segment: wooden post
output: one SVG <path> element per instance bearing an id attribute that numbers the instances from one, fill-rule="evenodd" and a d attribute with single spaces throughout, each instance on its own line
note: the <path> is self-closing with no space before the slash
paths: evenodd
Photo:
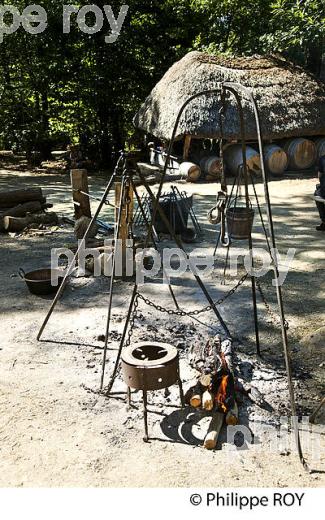
<path id="1" fill-rule="evenodd" d="M 191 138 L 192 139 L 190 135 L 186 135 L 184 141 L 183 159 L 184 163 L 186 161 L 188 161 L 189 154 L 191 142 Z"/>
<path id="2" fill-rule="evenodd" d="M 83 216 L 91 218 L 91 214 L 90 201 L 88 196 L 79 191 L 89 194 L 87 171 L 79 169 L 71 170 L 71 182 L 73 194 L 74 208 L 75 215 L 76 221 Z"/>
<path id="3" fill-rule="evenodd" d="M 134 200 L 134 196 L 133 189 L 132 185 L 128 184 L 125 189 L 127 190 L 126 202 L 125 205 L 122 201 L 122 206 L 120 211 L 121 192 L 122 182 L 115 182 L 115 225 L 119 224 L 118 223 L 118 215 L 121 210 L 120 225 L 118 239 L 122 241 L 121 245 L 122 249 L 122 271 L 121 275 L 124 276 L 126 268 L 126 241 L 128 240 L 129 224 L 133 221 Z M 118 274 L 118 265 L 116 271 Z"/>

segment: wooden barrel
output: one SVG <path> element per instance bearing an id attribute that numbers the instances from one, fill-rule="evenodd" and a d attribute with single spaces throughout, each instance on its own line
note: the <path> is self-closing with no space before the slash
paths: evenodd
<path id="1" fill-rule="evenodd" d="M 323 156 L 325 156 L 325 136 L 324 136 L 316 139 L 315 142 L 317 157 L 318 159 Z"/>
<path id="2" fill-rule="evenodd" d="M 266 169 L 273 175 L 282 175 L 288 167 L 289 162 L 287 154 L 282 148 L 275 144 L 271 144 L 264 147 L 264 156 Z"/>
<path id="3" fill-rule="evenodd" d="M 179 168 L 179 172 L 182 176 L 182 177 L 186 178 L 187 182 L 196 182 L 200 179 L 201 175 L 201 170 L 199 166 L 193 163 L 189 162 L 184 162 L 182 163 L 181 163 Z"/>
<path id="4" fill-rule="evenodd" d="M 241 144 L 234 144 L 225 149 L 224 156 L 225 162 L 229 171 L 233 175 L 237 175 L 239 167 L 243 165 L 243 157 L 242 148 Z M 255 173 L 260 174 L 261 172 L 261 168 L 260 157 L 259 152 L 252 148 L 248 146 L 246 148 L 246 160 L 247 168 Z"/>
<path id="5" fill-rule="evenodd" d="M 303 170 L 311 168 L 314 164 L 316 160 L 316 146 L 311 140 L 303 138 L 296 138 L 287 141 L 284 146 L 284 149 L 287 153 L 289 161 L 289 169 L 298 170 Z"/>
<path id="6" fill-rule="evenodd" d="M 219 178 L 221 177 L 222 169 L 222 162 L 220 157 L 213 155 L 211 156 L 207 156 L 201 159 L 200 164 L 201 169 L 202 171 L 205 175 L 206 180 L 211 181 L 215 181 Z"/>

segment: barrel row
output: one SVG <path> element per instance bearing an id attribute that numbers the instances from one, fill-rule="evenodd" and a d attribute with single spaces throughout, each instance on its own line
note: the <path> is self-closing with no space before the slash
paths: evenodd
<path id="1" fill-rule="evenodd" d="M 325 137 L 320 137 L 313 141 L 305 138 L 298 138 L 292 139 L 280 144 L 269 144 L 264 146 L 264 152 L 265 166 L 268 172 L 276 176 L 282 175 L 286 171 L 296 171 L 307 170 L 311 168 L 315 165 L 319 158 L 325 155 Z M 208 181 L 214 181 L 220 178 L 222 166 L 220 157 L 212 155 L 205 157 L 197 164 L 190 162 L 185 162 L 180 165 L 180 174 L 188 179 L 189 182 L 196 182 L 203 177 Z M 242 144 L 234 144 L 226 147 L 224 153 L 224 158 L 227 169 L 230 174 L 236 175 L 243 162 Z M 260 157 L 257 146 L 246 146 L 246 161 L 248 169 L 257 174 L 261 171 Z"/>

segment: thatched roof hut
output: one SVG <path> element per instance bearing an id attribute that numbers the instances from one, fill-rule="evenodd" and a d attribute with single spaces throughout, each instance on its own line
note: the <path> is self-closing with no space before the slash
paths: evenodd
<path id="1" fill-rule="evenodd" d="M 300 68 L 293 65 L 278 57 L 267 57 L 257 56 L 241 58 L 226 58 L 213 56 L 198 52 L 191 52 L 170 68 L 148 97 L 135 117 L 134 122 L 135 126 L 163 140 L 170 140 L 178 111 L 184 102 L 192 95 L 206 89 L 214 89 L 219 87 L 221 82 L 228 81 L 240 83 L 252 90 L 258 104 L 261 117 L 263 137 L 267 139 L 279 139 L 300 136 L 325 135 L 325 85 Z M 192 102 L 185 111 L 177 133 L 178 138 L 187 135 L 200 138 L 220 138 L 218 115 L 219 101 L 210 97 L 203 97 Z M 227 113 L 225 129 L 225 137 L 229 139 L 237 139 L 239 135 L 238 114 L 233 98 Z M 256 129 L 251 107 L 245 103 L 246 130 L 248 139 L 256 139 Z"/>

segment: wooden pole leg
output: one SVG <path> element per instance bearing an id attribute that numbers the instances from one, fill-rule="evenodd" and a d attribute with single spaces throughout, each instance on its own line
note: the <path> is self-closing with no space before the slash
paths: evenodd
<path id="1" fill-rule="evenodd" d="M 143 392 L 143 404 L 144 418 L 144 422 L 145 434 L 144 439 L 143 437 L 144 442 L 149 442 L 148 430 L 147 411 L 147 393 L 144 389 Z"/>

